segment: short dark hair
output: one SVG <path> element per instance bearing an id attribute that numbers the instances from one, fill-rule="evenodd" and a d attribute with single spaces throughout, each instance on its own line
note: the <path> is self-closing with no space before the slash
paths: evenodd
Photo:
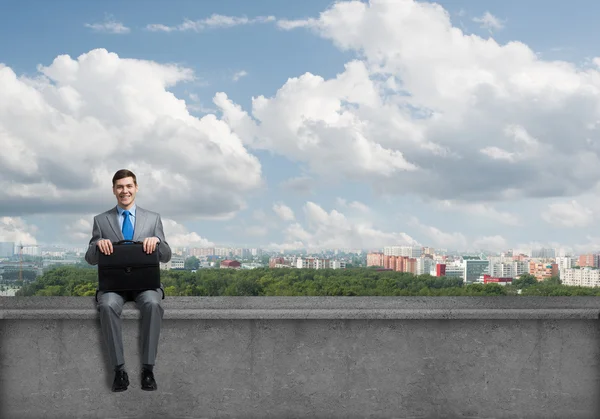
<path id="1" fill-rule="evenodd" d="M 129 170 L 125 169 L 121 169 L 115 173 L 112 179 L 112 183 L 113 187 L 114 187 L 117 180 L 129 177 L 132 177 L 135 185 L 137 186 L 137 182 L 136 175 L 132 172 Z"/>

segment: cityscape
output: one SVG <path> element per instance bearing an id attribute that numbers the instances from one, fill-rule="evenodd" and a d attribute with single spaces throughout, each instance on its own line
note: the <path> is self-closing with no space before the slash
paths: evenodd
<path id="1" fill-rule="evenodd" d="M 600 1 L 394 0 L 124 1 L 24 0 L 1 2 L 0 15 L 0 418 L 339 418 L 600 418 L 600 327 L 600 55 Z M 111 260 L 89 250 L 107 252 L 122 239 L 160 250 L 139 263 L 136 246 L 123 246 Z"/>
<path id="2" fill-rule="evenodd" d="M 524 274 L 529 274 L 539 281 L 557 278 L 563 286 L 600 287 L 600 252 L 577 255 L 563 254 L 552 248 L 531 249 L 529 253 L 516 253 L 509 249 L 498 254 L 487 253 L 467 254 L 451 250 L 417 246 L 385 246 L 380 249 L 330 249 L 312 253 L 304 249 L 274 252 L 256 248 L 209 247 L 205 248 L 174 248 L 171 261 L 159 264 L 162 270 L 195 272 L 201 269 L 254 269 L 259 268 L 328 269 L 371 268 L 378 272 L 389 271 L 409 273 L 416 276 L 429 275 L 433 277 L 458 278 L 466 285 L 479 283 L 488 284 L 509 285 Z M 29 283 L 57 266 L 87 266 L 84 257 L 86 248 L 64 248 L 53 246 L 26 246 L 12 242 L 0 242 L 0 296 L 14 296 L 23 284 Z"/>

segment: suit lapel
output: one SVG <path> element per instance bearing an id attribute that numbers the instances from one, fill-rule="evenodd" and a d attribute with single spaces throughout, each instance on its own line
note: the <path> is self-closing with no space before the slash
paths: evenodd
<path id="1" fill-rule="evenodd" d="M 136 208 L 136 212 L 133 241 L 139 241 L 142 237 L 142 233 L 144 232 L 144 228 L 147 217 L 147 212 L 138 206 Z"/>
<path id="2" fill-rule="evenodd" d="M 119 241 L 124 239 L 124 237 L 120 228 L 119 229 L 118 212 L 115 206 L 115 208 L 107 214 L 107 218 L 108 222 Z"/>

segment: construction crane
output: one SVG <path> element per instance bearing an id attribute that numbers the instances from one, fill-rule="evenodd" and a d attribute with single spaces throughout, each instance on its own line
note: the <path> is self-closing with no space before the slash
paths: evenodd
<path id="1" fill-rule="evenodd" d="M 39 247 L 39 245 L 33 244 L 23 244 L 21 241 L 18 246 L 19 250 L 19 280 L 22 284 L 23 278 L 22 279 L 23 264 L 23 256 L 22 252 L 24 247 Z"/>

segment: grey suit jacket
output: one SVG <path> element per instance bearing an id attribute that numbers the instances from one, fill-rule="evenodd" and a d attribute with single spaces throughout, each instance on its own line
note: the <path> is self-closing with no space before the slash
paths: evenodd
<path id="1" fill-rule="evenodd" d="M 97 265 L 99 261 L 99 250 L 96 244 L 100 239 L 107 239 L 116 242 L 124 240 L 119 224 L 117 207 L 116 206 L 111 209 L 94 217 L 92 236 L 84 259 L 91 265 Z M 168 262 L 171 258 L 172 253 L 169 245 L 165 238 L 161 218 L 158 213 L 152 212 L 136 206 L 136 212 L 133 241 L 142 241 L 147 237 L 158 237 L 160 241 L 158 246 L 159 260 L 164 263 Z M 162 299 L 165 299 L 164 288 L 161 283 Z M 96 293 L 96 302 L 97 300 L 98 290 Z"/>

